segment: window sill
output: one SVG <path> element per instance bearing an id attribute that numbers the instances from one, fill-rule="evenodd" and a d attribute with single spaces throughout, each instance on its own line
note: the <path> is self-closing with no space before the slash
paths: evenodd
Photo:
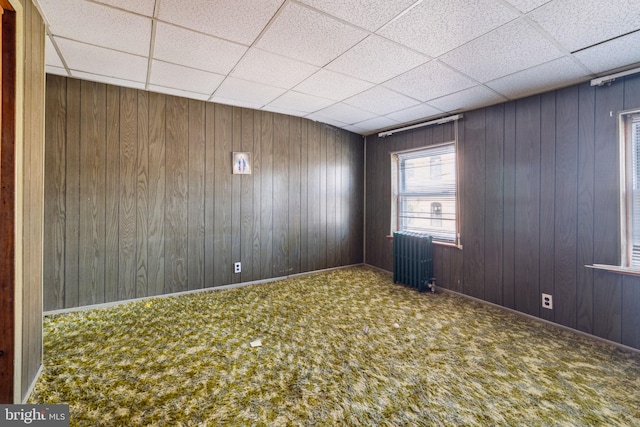
<path id="1" fill-rule="evenodd" d="M 627 267 L 621 266 L 601 264 L 594 264 L 592 265 L 585 265 L 585 267 L 593 269 L 608 271 L 608 272 L 626 275 L 636 276 L 640 276 L 640 268 Z"/>
<path id="2" fill-rule="evenodd" d="M 445 242 L 433 240 L 431 244 L 442 246 L 451 247 L 456 248 L 462 250 L 464 246 L 451 242 Z M 388 239 L 393 240 L 393 236 L 392 234 L 390 235 L 386 235 L 387 240 Z M 640 271 L 637 273 L 640 274 Z"/>

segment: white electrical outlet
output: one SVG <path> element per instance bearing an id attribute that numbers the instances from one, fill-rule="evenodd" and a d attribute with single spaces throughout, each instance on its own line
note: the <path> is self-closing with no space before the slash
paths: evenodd
<path id="1" fill-rule="evenodd" d="M 552 295 L 548 294 L 542 293 L 542 307 L 548 309 L 552 310 L 553 308 L 553 299 Z"/>
<path id="2" fill-rule="evenodd" d="M 241 273 L 241 262 L 235 262 L 234 265 L 234 273 Z"/>

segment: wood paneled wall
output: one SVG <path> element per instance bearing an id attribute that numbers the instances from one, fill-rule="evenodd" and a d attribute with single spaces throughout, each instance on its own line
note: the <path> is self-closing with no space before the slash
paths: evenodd
<path id="1" fill-rule="evenodd" d="M 17 138 L 16 156 L 19 156 L 17 172 L 17 216 L 17 235 L 20 241 L 17 245 L 16 290 L 20 295 L 16 297 L 16 304 L 20 304 L 16 311 L 22 332 L 18 366 L 20 378 L 16 403 L 20 403 L 25 399 L 39 372 L 42 362 L 42 322 L 43 244 L 44 184 L 44 131 L 45 65 L 45 30 L 42 18 L 31 0 L 20 0 L 21 8 L 18 8 L 17 20 L 22 20 L 22 31 L 17 38 L 22 40 L 22 53 L 18 55 L 20 71 L 16 89 L 17 97 L 22 103 L 22 111 L 17 113 L 17 118 L 23 119 Z"/>
<path id="2" fill-rule="evenodd" d="M 264 279 L 363 262 L 363 137 L 328 126 L 295 117 L 197 101 L 50 75 L 47 79 L 45 276 L 44 287 L 45 311 Z M 252 156 L 252 175 L 231 175 L 231 152 L 248 150 Z M 242 273 L 233 274 L 233 262 L 242 261 Z"/>
<path id="3" fill-rule="evenodd" d="M 640 278 L 590 269 L 585 264 L 619 264 L 619 221 L 617 112 L 640 107 L 640 75 L 617 80 L 609 86 L 592 87 L 587 83 L 465 113 L 459 124 L 459 147 L 462 250 L 441 246 L 435 248 L 435 272 L 437 285 L 626 345 L 640 349 Z M 391 243 L 386 237 L 390 223 L 389 152 L 453 139 L 452 124 L 447 124 L 400 133 L 387 138 L 367 137 L 366 146 L 367 193 L 366 240 L 366 263 L 392 271 Z M 554 295 L 554 310 L 541 309 L 542 292 Z"/>

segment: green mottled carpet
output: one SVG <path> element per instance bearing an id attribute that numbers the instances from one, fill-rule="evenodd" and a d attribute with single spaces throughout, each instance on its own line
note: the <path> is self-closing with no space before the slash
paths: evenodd
<path id="1" fill-rule="evenodd" d="M 33 392 L 30 403 L 70 403 L 71 425 L 147 425 L 170 426 L 190 425 L 419 426 L 423 425 L 466 426 L 512 425 L 523 426 L 640 426 L 640 356 L 447 293 L 421 294 L 393 282 L 387 274 L 362 267 L 328 272 L 261 285 L 134 302 L 112 307 L 46 317 L 44 324 L 44 370 Z M 259 339 L 262 347 L 249 345 Z"/>

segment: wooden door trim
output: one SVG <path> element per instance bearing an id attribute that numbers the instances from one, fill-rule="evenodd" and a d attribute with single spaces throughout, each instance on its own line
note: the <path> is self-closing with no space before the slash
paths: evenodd
<path id="1" fill-rule="evenodd" d="M 2 15 L 2 77 L 1 113 L 2 121 L 0 128 L 0 298 L 0 331 L 0 349 L 3 353 L 0 357 L 0 403 L 14 403 L 15 359 L 15 274 L 15 243 L 16 151 L 15 106 L 16 84 L 16 13 L 7 7 Z M 7 0 L 0 0 L 0 5 L 3 9 Z"/>

